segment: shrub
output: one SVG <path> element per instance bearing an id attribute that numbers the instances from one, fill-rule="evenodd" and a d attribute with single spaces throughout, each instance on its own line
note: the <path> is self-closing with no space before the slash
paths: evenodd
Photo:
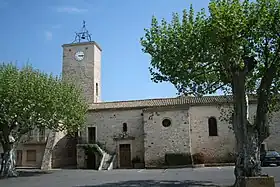
<path id="1" fill-rule="evenodd" d="M 193 154 L 193 160 L 194 164 L 204 164 L 205 162 L 204 156 L 203 153 L 197 153 Z"/>
<path id="2" fill-rule="evenodd" d="M 141 161 L 140 157 L 137 156 L 132 159 L 132 163 L 141 163 Z"/>
<path id="3" fill-rule="evenodd" d="M 165 156 L 165 161 L 166 165 L 172 166 L 181 165 L 187 165 L 191 164 L 191 155 L 188 153 L 166 153 Z"/>

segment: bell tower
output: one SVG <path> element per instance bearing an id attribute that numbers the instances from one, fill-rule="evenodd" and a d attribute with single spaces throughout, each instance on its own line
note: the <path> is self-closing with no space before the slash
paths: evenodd
<path id="1" fill-rule="evenodd" d="M 85 26 L 85 21 L 83 21 L 83 26 L 81 31 L 76 34 L 75 40 L 71 43 L 62 45 L 63 49 L 63 57 L 62 78 L 65 80 L 71 81 L 82 89 L 84 96 L 89 104 L 95 103 L 97 102 L 101 102 L 101 53 L 102 51 L 99 45 L 95 42 L 91 40 L 91 36 Z"/>

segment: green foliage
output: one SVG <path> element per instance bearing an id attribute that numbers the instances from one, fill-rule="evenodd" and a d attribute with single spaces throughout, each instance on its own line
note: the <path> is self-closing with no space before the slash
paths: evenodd
<path id="1" fill-rule="evenodd" d="M 95 154 L 95 153 L 100 155 L 101 154 L 98 150 L 96 146 L 92 145 L 86 145 L 83 147 L 85 151 L 85 155 L 88 155 Z"/>
<path id="2" fill-rule="evenodd" d="M 83 125 L 85 121 L 85 115 L 87 111 L 87 106 L 85 101 L 82 97 L 80 90 L 76 88 L 73 84 L 63 81 L 59 78 L 52 75 L 48 75 L 32 68 L 29 66 L 19 69 L 15 66 L 11 64 L 1 64 L 0 67 L 0 139 L 5 142 L 8 135 L 13 135 L 17 140 L 24 134 L 35 128 L 47 128 L 59 131 L 64 130 L 71 134 L 77 131 L 81 125 Z"/>
<path id="3" fill-rule="evenodd" d="M 145 28 L 145 36 L 141 39 L 141 43 L 144 53 L 148 53 L 151 57 L 151 65 L 150 70 L 153 82 L 170 82 L 175 85 L 179 93 L 201 95 L 212 93 L 220 89 L 226 92 L 230 91 L 235 73 L 245 71 L 246 73 L 246 93 L 255 93 L 260 89 L 261 79 L 268 74 L 273 77 L 270 93 L 278 93 L 280 84 L 279 77 L 279 72 L 280 24 L 279 20 L 280 16 L 280 2 L 276 0 L 258 0 L 255 2 L 235 0 L 212 0 L 209 5 L 209 16 L 206 16 L 205 11 L 203 10 L 195 14 L 192 7 L 188 10 L 183 11 L 182 18 L 178 13 L 174 13 L 172 21 L 169 23 L 164 19 L 159 21 L 153 16 L 150 30 Z M 267 73 L 270 67 L 274 67 L 274 71 Z"/>

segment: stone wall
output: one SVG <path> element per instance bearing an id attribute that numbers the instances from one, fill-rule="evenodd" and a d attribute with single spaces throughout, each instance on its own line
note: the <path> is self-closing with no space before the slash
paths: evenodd
<path id="1" fill-rule="evenodd" d="M 94 49 L 94 76 L 95 86 L 94 84 L 95 90 L 95 95 L 94 93 L 95 98 L 95 102 L 101 102 L 101 92 L 102 94 L 101 85 L 101 52 L 100 48 L 98 48 L 95 44 Z"/>
<path id="2" fill-rule="evenodd" d="M 165 161 L 165 153 L 190 153 L 189 130 L 189 121 L 188 117 L 189 113 L 188 109 L 176 109 L 160 108 L 158 109 L 149 109 L 144 112 L 144 125 L 145 139 L 144 143 L 145 147 L 145 167 L 151 167 L 161 165 L 163 165 Z M 171 125 L 168 127 L 164 127 L 161 122 L 165 119 L 169 119 L 171 121 Z"/>
<path id="3" fill-rule="evenodd" d="M 101 88 L 101 82 L 100 84 L 101 77 L 100 73 L 101 63 L 101 51 L 95 42 L 82 42 L 84 43 L 63 44 L 63 60 L 62 73 L 63 79 L 71 79 L 76 85 L 81 87 L 84 95 L 88 103 L 93 103 L 100 100 L 100 93 L 97 98 L 95 86 L 97 82 L 99 85 L 99 91 Z M 74 57 L 76 52 L 83 51 L 84 53 L 84 58 L 81 62 L 76 61 Z"/>
<path id="4" fill-rule="evenodd" d="M 235 143 L 235 138 L 233 132 L 230 128 L 231 125 L 227 122 L 220 119 L 221 112 L 220 111 L 221 109 L 217 106 L 191 106 L 190 111 L 190 117 L 191 139 L 192 153 L 200 153 L 200 152 L 204 154 L 207 162 L 214 162 L 225 161 L 230 153 L 234 153 Z M 218 132 L 218 136 L 209 136 L 208 121 L 209 117 L 215 117 L 217 121 Z M 227 109 L 227 106 L 222 109 Z"/>
<path id="5" fill-rule="evenodd" d="M 60 139 L 56 144 L 53 149 L 52 158 L 52 168 L 75 167 L 73 166 L 76 166 L 76 146 L 77 142 L 76 138 L 69 135 L 66 135 Z"/>
<path id="6" fill-rule="evenodd" d="M 22 144 L 18 146 L 16 150 L 18 151 L 18 150 L 22 152 L 21 165 L 18 166 L 20 167 L 31 167 L 40 168 L 42 163 L 43 156 L 45 147 L 45 144 Z M 29 150 L 36 151 L 36 161 L 28 161 L 27 158 L 27 151 Z"/>
<path id="7" fill-rule="evenodd" d="M 232 129 L 232 125 L 227 121 L 221 120 L 222 111 L 227 111 L 230 107 L 226 105 L 222 106 L 190 106 L 190 108 L 167 108 L 147 109 L 143 110 L 139 109 L 129 110 L 103 110 L 88 113 L 87 123 L 87 127 L 92 126 L 96 126 L 97 136 L 97 141 L 101 143 L 107 151 L 116 153 L 118 157 L 118 146 L 122 143 L 128 143 L 132 145 L 132 158 L 138 156 L 145 161 L 146 167 L 158 165 L 162 165 L 164 161 L 164 157 L 166 153 L 196 153 L 201 152 L 205 154 L 207 162 L 226 162 L 232 159 L 232 155 L 235 151 L 235 137 Z M 271 121 L 271 135 L 266 141 L 268 149 L 275 149 L 280 152 L 280 124 L 280 112 L 276 112 Z M 135 137 L 135 140 L 128 140 L 116 141 L 113 138 L 122 133 L 122 127 L 123 123 L 127 123 L 129 135 Z M 217 118 L 218 136 L 209 136 L 208 121 L 209 116 Z M 250 120 L 254 119 L 256 108 L 256 104 L 251 104 L 249 110 L 250 116 Z M 163 127 L 161 121 L 166 118 L 172 121 L 170 127 Z M 83 128 L 82 133 L 83 142 L 87 142 L 87 128 Z M 119 167 L 119 159 L 117 156 L 117 164 Z"/>
<path id="8" fill-rule="evenodd" d="M 276 112 L 271 119 L 270 135 L 271 136 L 264 141 L 267 143 L 267 148 L 270 149 L 274 149 L 280 152 L 280 112 Z"/>
<path id="9" fill-rule="evenodd" d="M 131 144 L 131 158 L 134 158 L 135 156 L 139 156 L 141 160 L 144 160 L 144 134 L 143 121 L 142 110 L 103 110 L 105 111 L 93 112 L 88 113 L 87 121 L 87 125 L 88 126 L 81 131 L 81 135 L 83 140 L 83 142 L 87 142 L 88 137 L 87 127 L 91 126 L 95 126 L 97 135 L 97 141 L 102 144 L 106 151 L 117 154 L 117 163 L 119 163 L 119 156 L 118 158 L 119 152 L 119 144 L 127 143 Z M 127 123 L 127 134 L 135 138 L 134 140 L 119 140 L 117 141 L 113 138 L 120 136 L 123 132 L 122 133 L 123 127 L 123 123 Z"/>
<path id="10" fill-rule="evenodd" d="M 192 106 L 190 109 L 191 138 L 192 152 L 194 153 L 201 152 L 205 154 L 208 162 L 226 162 L 230 156 L 229 154 L 235 152 L 235 137 L 232 129 L 232 125 L 227 121 L 221 120 L 221 116 L 225 114 L 223 111 L 230 110 L 230 106 L 226 105 L 222 106 L 222 109 L 219 105 L 215 106 Z M 280 152 L 280 135 L 279 137 L 280 129 L 280 112 L 276 112 L 271 119 L 270 128 L 271 136 L 265 141 L 268 149 L 274 149 Z M 208 118 L 213 116 L 217 118 L 218 131 L 218 136 L 209 136 L 208 123 Z M 249 119 L 253 122 L 255 116 L 257 104 L 250 104 L 249 109 Z"/>
<path id="11" fill-rule="evenodd" d="M 280 152 L 280 111 L 276 111 L 278 112 L 274 112 L 269 119 L 270 131 L 270 136 L 263 142 L 266 144 L 266 148 L 270 150 L 275 150 L 279 152 Z M 257 106 L 255 103 L 254 105 L 250 105 L 249 111 L 250 113 L 250 120 L 253 121 L 256 113 L 257 107 Z"/>
<path id="12" fill-rule="evenodd" d="M 75 138 L 68 135 L 64 132 L 59 131 L 59 132 L 52 131 L 49 134 L 46 146 L 45 147 L 44 151 L 42 151 L 43 155 L 43 158 L 41 164 L 41 169 L 47 170 L 53 168 L 58 168 L 70 166 L 76 166 L 76 140 Z"/>

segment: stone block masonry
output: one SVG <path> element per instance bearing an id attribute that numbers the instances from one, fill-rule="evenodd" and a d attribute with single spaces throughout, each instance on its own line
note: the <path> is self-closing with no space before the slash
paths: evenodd
<path id="1" fill-rule="evenodd" d="M 145 167 L 154 167 L 164 165 L 165 161 L 165 153 L 190 153 L 189 125 L 189 113 L 188 109 L 170 109 L 151 109 L 145 110 L 144 115 L 144 128 L 145 136 L 144 140 L 145 156 Z M 170 126 L 164 125 L 163 122 L 166 119 L 171 121 Z"/>

